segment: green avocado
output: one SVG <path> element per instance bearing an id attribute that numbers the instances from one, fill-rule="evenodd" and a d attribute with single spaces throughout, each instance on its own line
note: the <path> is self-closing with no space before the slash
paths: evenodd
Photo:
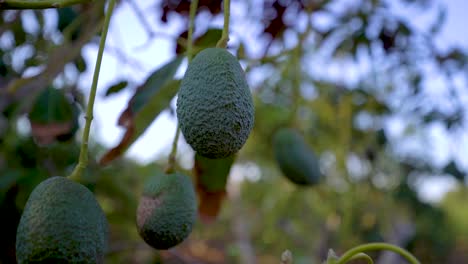
<path id="1" fill-rule="evenodd" d="M 294 130 L 287 128 L 283 128 L 274 133 L 273 142 L 274 154 L 279 167 L 283 174 L 292 182 L 299 185 L 314 185 L 319 183 L 322 177 L 317 158 L 314 152 L 310 149 L 302 136 Z"/>
<path id="2" fill-rule="evenodd" d="M 246 141 L 253 127 L 254 121 L 254 103 L 242 67 L 234 56 L 225 49 L 217 48 L 207 48 L 199 53 L 189 65 L 182 81 L 177 100 L 177 115 L 181 130 L 186 140 L 197 153 L 205 157 L 214 159 L 227 157 L 239 151 Z"/>
<path id="3" fill-rule="evenodd" d="M 84 186 L 64 177 L 51 177 L 38 185 L 31 194 L 26 204 L 17 230 L 16 243 L 16 254 L 18 263 L 103 263 L 104 253 L 106 249 L 108 236 L 108 225 L 104 213 L 91 192 Z"/>
<path id="4" fill-rule="evenodd" d="M 137 228 L 140 235 L 146 243 L 156 249 L 168 249 L 177 245 L 183 241 L 191 232 L 196 219 L 197 210 L 195 190 L 191 180 L 188 176 L 180 173 L 167 174 L 159 173 L 157 175 L 150 178 L 145 184 L 142 197 L 141 196 L 137 210 Z"/>

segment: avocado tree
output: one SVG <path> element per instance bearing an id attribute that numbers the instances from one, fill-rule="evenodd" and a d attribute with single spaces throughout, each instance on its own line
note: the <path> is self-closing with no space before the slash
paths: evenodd
<path id="1" fill-rule="evenodd" d="M 239 262 L 243 263 L 304 262 L 346 263 L 355 259 L 381 263 L 398 263 L 403 261 L 375 250 L 394 250 L 410 263 L 420 263 L 407 249 L 425 263 L 448 262 L 456 241 L 443 210 L 420 200 L 416 183 L 429 175 L 447 175 L 463 185 L 465 174 L 456 160 L 437 166 L 427 153 L 409 148 L 407 141 L 428 132 L 435 124 L 444 125 L 446 137 L 455 140 L 465 127 L 462 80 L 466 81 L 466 52 L 458 47 L 442 52 L 433 41 L 444 23 L 444 8 L 434 8 L 431 1 L 397 1 L 397 5 L 410 5 L 420 11 L 435 10 L 439 13 L 425 30 L 418 29 L 396 14 L 390 1 L 360 1 L 352 6 L 343 1 L 266 1 L 259 3 L 248 1 L 162 1 L 157 3 L 160 23 L 183 20 L 178 36 L 157 32 L 148 18 L 152 10 L 142 10 L 136 1 L 47 1 L 4 0 L 0 2 L 1 15 L 0 38 L 0 198 L 2 214 L 7 216 L 1 254 L 1 261 L 26 263 L 35 261 L 102 262 L 143 262 L 148 260 L 214 263 Z M 127 4 L 137 15 L 150 40 L 168 36 L 174 44 L 174 58 L 132 87 L 135 80 L 118 80 L 104 92 L 109 95 L 136 88 L 117 122 L 125 131 L 119 143 L 108 150 L 93 141 L 92 119 L 100 70 L 113 10 Z M 177 126 L 170 154 L 145 167 L 122 156 L 166 109 L 172 110 L 170 102 L 177 95 Z M 90 92 L 85 94 L 77 81 L 91 63 L 83 58 L 82 47 L 97 44 L 99 48 Z M 429 84 L 432 77 L 426 65 L 435 69 L 438 77 L 444 79 L 443 93 L 434 95 Z M 188 144 L 194 166 L 184 166 L 179 141 L 180 131 Z M 395 135 L 390 129 L 395 118 L 406 125 L 407 134 Z M 242 21 L 258 29 L 253 36 L 241 37 Z M 189 64 L 182 79 L 176 75 L 186 59 Z M 222 18 L 222 29 L 215 26 L 217 18 Z M 127 55 L 118 57 L 128 63 Z M 50 16 L 56 17 L 51 28 Z"/>

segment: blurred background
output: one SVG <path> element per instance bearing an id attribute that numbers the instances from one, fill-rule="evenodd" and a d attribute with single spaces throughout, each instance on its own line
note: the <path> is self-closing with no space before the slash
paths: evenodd
<path id="1" fill-rule="evenodd" d="M 255 128 L 234 163 L 221 166 L 230 175 L 214 190 L 200 184 L 200 172 L 194 169 L 194 153 L 181 136 L 178 146 L 177 168 L 194 178 L 199 196 L 200 216 L 194 231 L 184 243 L 168 251 L 154 251 L 140 239 L 135 229 L 135 212 L 144 181 L 166 166 L 176 128 L 175 104 L 177 89 L 186 67 L 185 49 L 187 36 L 189 0 L 138 1 L 120 0 L 112 20 L 100 76 L 91 136 L 90 163 L 83 177 L 87 187 L 94 192 L 109 219 L 111 230 L 106 263 L 277 263 L 284 249 L 292 250 L 295 263 L 322 263 L 331 247 L 339 254 L 361 243 L 386 241 L 408 249 L 423 263 L 468 263 L 468 193 L 466 182 L 468 167 L 468 30 L 468 2 L 461 0 L 329 0 L 232 0 L 229 51 L 238 57 L 245 71 L 255 102 Z M 66 8 L 41 10 L 1 10 L 0 18 L 0 263 L 15 263 L 15 238 L 17 225 L 28 196 L 35 186 L 48 177 L 69 174 L 77 162 L 84 119 L 83 112 L 91 83 L 105 7 L 102 0 Z M 309 187 L 296 186 L 281 174 L 273 154 L 272 135 L 280 127 L 292 127 L 299 131 L 319 158 L 320 169 L 326 177 L 321 184 Z M 221 34 L 223 19 L 221 1 L 200 0 L 195 25 L 195 51 L 215 45 Z M 377 264 L 403 263 L 396 255 L 386 252 L 373 252 Z"/>

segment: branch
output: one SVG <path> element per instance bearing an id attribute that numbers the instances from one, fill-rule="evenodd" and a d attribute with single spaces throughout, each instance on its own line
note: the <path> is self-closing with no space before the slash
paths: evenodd
<path id="1" fill-rule="evenodd" d="M 104 2 L 100 2 L 89 9 L 83 14 L 85 17 L 86 24 L 83 25 L 83 30 L 84 34 L 75 41 L 71 43 L 65 43 L 52 50 L 48 57 L 47 63 L 44 70 L 40 73 L 31 77 L 15 79 L 4 85 L 0 86 L 0 106 L 2 101 L 5 100 L 9 102 L 24 101 L 26 97 L 37 92 L 47 87 L 54 78 L 63 71 L 64 66 L 69 62 L 75 58 L 81 53 L 81 49 L 96 33 L 100 27 L 102 19 L 99 11 L 103 8 Z M 20 111 L 26 110 L 25 108 Z"/>
<path id="2" fill-rule="evenodd" d="M 38 1 L 22 0 L 0 0 L 0 9 L 41 9 L 56 8 L 60 8 L 69 6 L 77 4 L 88 3 L 95 1 L 93 0 L 42 0 Z"/>
<path id="3" fill-rule="evenodd" d="M 188 44 L 186 52 L 189 65 L 193 56 L 193 34 L 195 23 L 196 11 L 198 7 L 198 0 L 193 0 L 190 4 L 190 13 L 188 37 L 187 40 Z M 168 174 L 173 172 L 175 165 L 176 156 L 177 152 L 177 145 L 180 134 L 180 124 L 178 124 L 176 130 L 175 136 L 173 142 L 171 152 L 168 159 L 168 165 L 165 171 Z"/>
<path id="4" fill-rule="evenodd" d="M 148 21 L 147 21 L 146 17 L 143 13 L 143 12 L 139 7 L 137 3 L 136 3 L 132 0 L 127 0 L 126 2 L 130 5 L 143 27 L 146 31 L 149 36 L 149 40 L 150 39 L 155 35 L 155 33 L 152 28 L 152 27 Z"/>

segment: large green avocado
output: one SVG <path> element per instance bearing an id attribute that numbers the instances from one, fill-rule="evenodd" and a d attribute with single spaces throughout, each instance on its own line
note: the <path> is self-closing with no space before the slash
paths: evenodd
<path id="1" fill-rule="evenodd" d="M 195 190 L 191 180 L 188 176 L 179 173 L 167 174 L 159 173 L 149 179 L 145 184 L 142 197 L 141 196 L 137 210 L 137 228 L 140 235 L 146 243 L 156 249 L 168 249 L 182 242 L 189 235 L 196 220 L 197 207 Z"/>
<path id="2" fill-rule="evenodd" d="M 314 185 L 320 182 L 322 175 L 320 171 L 317 158 L 313 151 L 309 148 L 303 137 L 297 131 L 287 128 L 283 128 L 274 133 L 273 142 L 274 154 L 279 167 L 283 174 L 294 183 L 300 185 Z"/>
<path id="3" fill-rule="evenodd" d="M 17 230 L 16 243 L 16 254 L 18 263 L 103 263 L 104 254 L 106 249 L 108 236 L 108 225 L 104 213 L 91 192 L 84 186 L 64 177 L 52 177 L 39 184 L 32 192 L 27 202 Z"/>
<path id="4" fill-rule="evenodd" d="M 198 154 L 213 159 L 227 157 L 239 151 L 246 141 L 253 127 L 254 121 L 254 109 L 253 100 L 242 67 L 234 56 L 224 49 L 218 48 L 209 48 L 200 52 L 189 65 L 181 84 L 177 102 L 177 114 L 182 132 L 186 140 Z"/>

